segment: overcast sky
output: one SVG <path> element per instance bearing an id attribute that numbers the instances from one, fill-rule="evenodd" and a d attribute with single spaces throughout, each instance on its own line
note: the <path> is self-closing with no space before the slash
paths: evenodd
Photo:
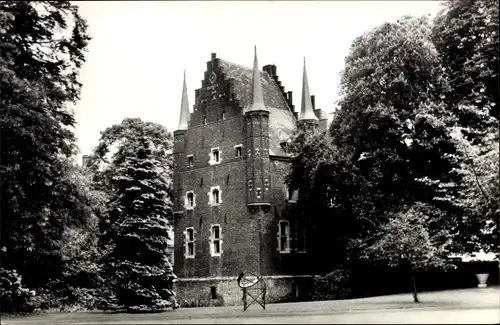
<path id="1" fill-rule="evenodd" d="M 91 37 L 85 64 L 81 71 L 80 79 L 83 84 L 81 99 L 75 107 L 77 124 L 76 133 L 81 154 L 88 154 L 97 143 L 101 131 L 127 117 L 138 117 L 165 125 L 170 132 L 177 128 L 180 110 L 183 70 L 186 69 L 190 108 L 194 103 L 194 90 L 200 87 L 207 62 L 213 52 L 221 59 L 251 67 L 253 63 L 253 45 L 257 46 L 259 65 L 275 64 L 280 79 L 286 91 L 293 91 L 295 108 L 300 110 L 302 70 L 303 57 L 306 56 L 310 93 L 316 96 L 316 107 L 331 113 L 338 97 L 339 76 L 351 42 L 358 36 L 387 21 L 394 21 L 404 15 L 435 15 L 440 7 L 438 1 L 289 1 L 221 1 L 187 2 L 177 1 L 88 1 L 77 1 L 81 15 L 87 20 Z"/>

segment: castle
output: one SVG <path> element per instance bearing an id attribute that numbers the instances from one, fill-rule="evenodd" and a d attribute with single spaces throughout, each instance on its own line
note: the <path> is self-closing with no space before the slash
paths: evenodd
<path id="1" fill-rule="evenodd" d="M 236 282 L 239 272 L 247 271 L 264 276 L 268 287 L 266 301 L 280 301 L 299 298 L 306 294 L 312 275 L 307 249 L 308 225 L 294 216 L 294 203 L 299 193 L 287 190 L 284 180 L 289 170 L 291 157 L 287 150 L 287 144 L 296 128 L 327 130 L 327 118 L 321 110 L 314 107 L 314 96 L 310 95 L 304 61 L 301 110 L 295 113 L 291 92 L 286 92 L 278 77 L 275 65 L 266 65 L 260 72 L 256 52 L 253 69 L 219 59 L 213 52 L 203 79 L 201 88 L 195 90 L 195 103 L 190 113 L 185 76 L 183 87 L 179 125 L 174 134 L 174 257 L 175 287 L 179 303 L 186 306 L 240 305 L 242 294 Z"/>

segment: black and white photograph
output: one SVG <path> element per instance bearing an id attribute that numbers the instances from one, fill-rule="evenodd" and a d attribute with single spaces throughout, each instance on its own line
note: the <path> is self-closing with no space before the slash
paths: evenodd
<path id="1" fill-rule="evenodd" d="M 0 323 L 5 325 L 200 324 L 500 324 L 499 2 L 494 0 L 166 1 L 0 1 Z"/>

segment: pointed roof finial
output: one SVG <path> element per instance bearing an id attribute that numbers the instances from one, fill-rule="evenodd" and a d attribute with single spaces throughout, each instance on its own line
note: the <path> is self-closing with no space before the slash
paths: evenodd
<path id="1" fill-rule="evenodd" d="M 254 46 L 254 65 L 253 69 L 252 92 L 252 103 L 248 111 L 267 110 L 264 103 L 262 88 L 261 83 L 261 76 L 259 67 L 258 63 L 256 46 Z"/>
<path id="2" fill-rule="evenodd" d="M 184 68 L 184 76 L 182 93 L 181 108 L 180 116 L 179 121 L 178 130 L 187 130 L 188 128 L 188 123 L 190 115 L 187 89 L 186 80 L 186 73 Z"/>
<path id="3" fill-rule="evenodd" d="M 304 58 L 303 79 L 302 92 L 301 109 L 300 114 L 298 120 L 318 120 L 318 119 L 314 113 L 311 97 L 309 89 L 306 67 L 305 56 Z"/>

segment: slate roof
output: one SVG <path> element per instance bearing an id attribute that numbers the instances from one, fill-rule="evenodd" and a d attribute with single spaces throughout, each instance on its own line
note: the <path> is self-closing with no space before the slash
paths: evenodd
<path id="1" fill-rule="evenodd" d="M 270 136 L 269 143 L 271 155 L 287 156 L 281 148 L 280 142 L 289 140 L 296 125 L 295 120 L 296 120 L 283 95 L 280 88 L 275 81 L 267 72 L 261 70 L 261 82 L 265 106 L 270 111 L 269 120 L 269 128 Z M 249 108 L 252 103 L 252 79 L 253 69 L 248 67 L 222 60 L 220 60 L 220 65 L 227 78 L 232 78 L 234 81 L 234 87 L 233 91 L 243 108 L 244 112 Z"/>

